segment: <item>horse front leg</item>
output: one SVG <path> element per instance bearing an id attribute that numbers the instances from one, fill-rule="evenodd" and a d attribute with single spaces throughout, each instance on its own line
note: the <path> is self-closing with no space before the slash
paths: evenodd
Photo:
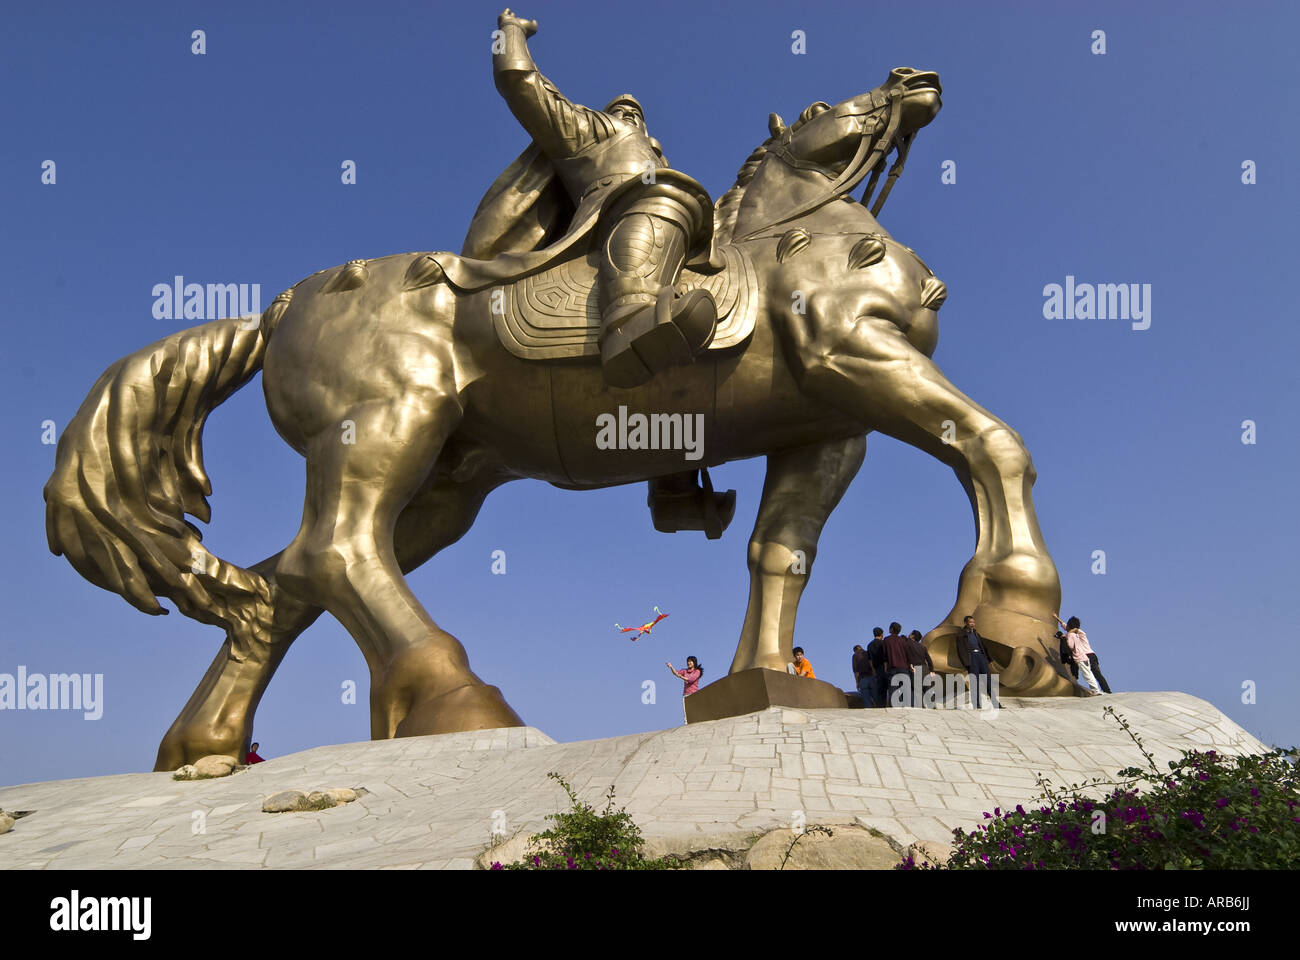
<path id="1" fill-rule="evenodd" d="M 970 498 L 976 526 L 976 550 L 960 576 L 957 601 L 945 619 L 925 639 L 937 669 L 961 671 L 953 642 L 965 615 L 975 615 L 980 632 L 1007 649 L 998 651 L 1003 685 L 1011 694 L 1060 695 L 1071 693 L 1073 685 L 1050 666 L 1048 653 L 1054 646 L 1054 614 L 1060 603 L 1060 581 L 1036 520 L 1031 492 L 1036 475 L 1029 452 L 1017 432 L 957 389 L 928 357 L 912 345 L 893 322 L 875 317 L 835 318 L 833 312 L 812 309 L 804 322 L 786 325 L 795 374 L 803 390 L 879 430 L 922 450 L 951 466 Z"/>
<path id="2" fill-rule="evenodd" d="M 866 441 L 864 435 L 833 442 L 810 445 L 770 454 L 761 502 L 748 550 L 751 590 L 745 621 L 730 672 L 759 667 L 783 671 L 792 657 L 794 624 L 800 598 L 806 585 L 824 524 L 864 461 Z"/>

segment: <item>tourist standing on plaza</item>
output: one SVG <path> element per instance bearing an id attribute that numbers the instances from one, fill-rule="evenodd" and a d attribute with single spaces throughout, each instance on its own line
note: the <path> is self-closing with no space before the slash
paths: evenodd
<path id="1" fill-rule="evenodd" d="M 686 660 L 686 667 L 681 671 L 676 670 L 670 662 L 665 663 L 675 676 L 682 680 L 684 684 L 682 705 L 683 711 L 683 723 L 689 722 L 686 714 L 685 699 L 699 690 L 699 681 L 702 675 L 702 669 L 696 657 L 688 656 Z"/>
<path id="2" fill-rule="evenodd" d="M 856 687 L 861 697 L 864 707 L 869 708 L 876 706 L 875 699 L 875 679 L 873 667 L 865 649 L 860 645 L 853 646 L 852 667 Z"/>
<path id="3" fill-rule="evenodd" d="M 1081 627 L 1081 623 L 1079 617 L 1071 617 L 1068 622 L 1063 621 L 1056 615 L 1057 622 L 1066 628 L 1066 638 L 1079 674 L 1094 695 L 1112 692 L 1100 671 L 1098 659 Z"/>
<path id="4" fill-rule="evenodd" d="M 687 656 L 686 667 L 681 671 L 677 671 L 669 661 L 665 663 L 674 675 L 683 680 L 684 684 L 683 697 L 688 696 L 698 691 L 698 684 L 702 674 L 702 670 L 695 656 Z"/>
<path id="5" fill-rule="evenodd" d="M 981 695 L 987 683 L 991 703 L 994 708 L 1000 708 L 1000 704 L 992 689 L 990 660 L 984 639 L 978 634 L 974 617 L 969 615 L 964 618 L 964 626 L 958 634 L 956 644 L 959 659 L 970 675 L 971 705 L 979 709 L 982 705 Z"/>
<path id="6" fill-rule="evenodd" d="M 923 668 L 922 680 L 934 677 L 934 672 L 932 659 L 922 643 L 922 635 L 919 630 L 914 630 L 907 636 L 909 655 L 909 662 L 913 668 L 918 666 Z M 925 705 L 920 699 L 923 683 L 917 683 L 915 689 L 914 706 L 920 707 Z"/>
<path id="7" fill-rule="evenodd" d="M 874 627 L 873 632 L 873 639 L 869 644 L 866 651 L 873 671 L 872 684 L 874 695 L 874 706 L 881 708 L 886 707 L 887 687 L 886 666 L 883 645 L 884 630 L 880 627 Z"/>
<path id="8" fill-rule="evenodd" d="M 887 704 L 891 706 L 913 706 L 912 688 L 911 659 L 908 641 L 901 634 L 901 624 L 897 622 L 890 622 L 890 634 L 883 638 L 882 645 L 886 663 L 886 676 Z"/>
<path id="9" fill-rule="evenodd" d="M 932 659 L 922 642 L 922 635 L 920 631 L 914 629 L 908 636 L 908 640 L 916 645 L 911 648 L 915 656 L 919 653 L 920 660 L 915 661 L 915 665 L 923 665 L 925 668 L 925 676 L 928 677 L 934 674 L 934 671 Z"/>
<path id="10" fill-rule="evenodd" d="M 257 763 L 264 762 L 264 758 L 260 757 L 257 752 L 260 745 L 258 742 L 253 742 L 244 760 L 245 765 L 249 765 Z"/>

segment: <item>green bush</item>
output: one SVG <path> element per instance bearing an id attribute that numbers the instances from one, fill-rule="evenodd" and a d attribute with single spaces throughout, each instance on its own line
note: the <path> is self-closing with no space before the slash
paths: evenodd
<path id="1" fill-rule="evenodd" d="M 676 869 L 682 865 L 671 858 L 647 859 L 642 853 L 644 843 L 640 830 L 625 809 L 614 810 L 614 786 L 609 787 L 604 811 L 598 812 L 590 805 L 580 801 L 571 787 L 558 773 L 552 772 L 547 775 L 562 787 L 570 801 L 570 811 L 547 815 L 554 824 L 549 830 L 530 836 L 530 851 L 524 860 L 505 865 L 494 861 L 490 869 L 539 870 L 571 869 L 588 870 L 639 870 Z"/>
<path id="2" fill-rule="evenodd" d="M 1040 778 L 1044 791 L 1027 812 L 1023 806 L 983 814 L 988 822 L 969 833 L 954 829 L 954 849 L 945 865 L 905 858 L 897 869 L 1290 869 L 1300 863 L 1300 811 L 1295 748 L 1248 756 L 1225 756 L 1215 752 L 1186 751 L 1163 772 L 1125 720 L 1108 707 L 1105 712 L 1116 719 L 1140 747 L 1151 769 L 1128 768 L 1118 772 L 1119 783 L 1096 780 L 1058 790 Z M 1087 795 L 1103 785 L 1113 788 L 1099 797 Z"/>

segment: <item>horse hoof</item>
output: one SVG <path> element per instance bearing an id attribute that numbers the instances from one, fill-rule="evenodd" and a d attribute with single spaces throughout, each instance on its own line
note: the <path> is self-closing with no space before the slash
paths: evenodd
<path id="1" fill-rule="evenodd" d="M 1034 697 L 1052 696 L 1073 696 L 1074 684 L 1056 670 L 1049 660 L 1039 652 L 1027 647 L 1015 647 L 1006 666 L 999 676 L 999 692 L 1004 695 Z"/>
<path id="2" fill-rule="evenodd" d="M 394 732 L 395 737 L 430 735 L 486 729 L 524 726 L 524 720 L 506 703 L 498 687 L 479 684 L 468 684 L 448 692 L 414 704 Z"/>
<path id="3" fill-rule="evenodd" d="M 233 732 L 228 731 L 222 732 L 200 726 L 190 726 L 177 730 L 169 730 L 162 740 L 157 753 L 154 769 L 157 773 L 174 771 L 183 765 L 210 755 L 226 755 L 242 759 L 245 731 Z"/>

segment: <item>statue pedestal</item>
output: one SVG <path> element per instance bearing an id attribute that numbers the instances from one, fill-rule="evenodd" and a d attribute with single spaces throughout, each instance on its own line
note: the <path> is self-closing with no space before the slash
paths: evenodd
<path id="1" fill-rule="evenodd" d="M 795 708 L 845 708 L 849 706 L 848 698 L 844 691 L 827 682 L 763 668 L 755 668 L 728 675 L 702 688 L 684 700 L 687 723 L 705 722 L 760 711 L 773 706 L 785 706 Z"/>

